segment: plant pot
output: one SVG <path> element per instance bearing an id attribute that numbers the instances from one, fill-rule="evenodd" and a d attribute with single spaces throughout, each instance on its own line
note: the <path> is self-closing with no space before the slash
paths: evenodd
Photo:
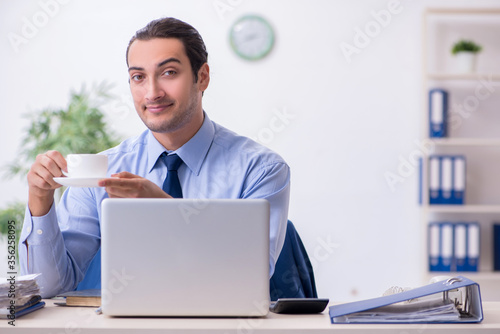
<path id="1" fill-rule="evenodd" d="M 472 73 L 476 71 L 476 62 L 477 54 L 473 52 L 464 51 L 460 51 L 462 52 L 459 52 L 455 55 L 456 59 L 456 64 L 458 72 L 463 73 Z"/>

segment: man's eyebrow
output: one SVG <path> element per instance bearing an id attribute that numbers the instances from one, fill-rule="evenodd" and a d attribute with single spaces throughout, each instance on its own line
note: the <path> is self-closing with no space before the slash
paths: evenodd
<path id="1" fill-rule="evenodd" d="M 171 62 L 175 62 L 181 64 L 181 62 L 179 59 L 172 57 L 167 59 L 166 59 L 160 62 L 157 66 L 158 68 L 161 67 L 166 64 Z M 140 67 L 129 67 L 128 70 L 129 72 L 134 70 L 143 71 L 144 71 L 144 68 Z"/>
<path id="2" fill-rule="evenodd" d="M 143 71 L 144 71 L 144 68 L 140 67 L 129 67 L 128 70 L 129 72 L 134 70 Z"/>
<path id="3" fill-rule="evenodd" d="M 181 64 L 181 61 L 179 59 L 172 57 L 167 59 L 166 59 L 161 62 L 157 65 L 157 67 L 161 67 L 166 64 L 171 62 L 175 62 Z"/>

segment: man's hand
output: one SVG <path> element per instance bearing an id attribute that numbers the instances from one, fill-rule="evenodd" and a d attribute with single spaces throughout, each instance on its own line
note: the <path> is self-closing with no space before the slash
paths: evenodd
<path id="1" fill-rule="evenodd" d="M 61 177 L 63 175 L 61 170 L 67 171 L 67 165 L 66 161 L 60 152 L 56 151 L 49 151 L 45 153 L 38 155 L 27 176 L 29 188 L 29 208 L 32 216 L 42 216 L 48 213 L 54 200 L 54 190 L 62 186 L 53 180 L 54 177 Z"/>
<path id="2" fill-rule="evenodd" d="M 128 172 L 121 172 L 110 176 L 113 178 L 104 179 L 99 181 L 99 186 L 104 187 L 110 198 L 173 198 L 162 190 L 162 189 L 152 182 L 144 178 Z"/>

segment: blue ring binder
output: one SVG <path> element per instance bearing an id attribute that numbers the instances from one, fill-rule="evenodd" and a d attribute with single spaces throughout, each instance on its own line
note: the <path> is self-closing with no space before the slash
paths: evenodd
<path id="1" fill-rule="evenodd" d="M 397 307 L 397 303 L 432 295 L 442 293 L 445 301 L 453 302 L 460 313 L 459 318 L 455 321 L 441 321 L 437 315 L 434 320 L 424 320 L 426 321 L 414 320 L 410 321 L 407 319 L 397 320 L 397 312 L 391 320 L 383 321 L 365 320 L 367 321 L 356 321 L 359 323 L 477 323 L 483 321 L 483 314 L 481 297 L 479 284 L 463 276 L 458 276 L 453 278 L 406 291 L 386 296 L 345 304 L 330 306 L 329 313 L 332 324 L 341 323 L 350 323 L 349 316 L 360 313 L 367 312 L 373 309 L 391 305 Z M 450 296 L 450 293 L 454 295 L 453 300 Z M 459 294 L 452 293 L 459 291 Z"/>

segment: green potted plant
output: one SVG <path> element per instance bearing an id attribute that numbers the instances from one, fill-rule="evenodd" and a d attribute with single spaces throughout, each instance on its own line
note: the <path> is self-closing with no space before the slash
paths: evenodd
<path id="1" fill-rule="evenodd" d="M 47 108 L 29 115 L 31 122 L 24 135 L 18 157 L 15 161 L 4 167 L 5 177 L 10 178 L 16 174 L 25 178 L 31 165 L 38 154 L 51 150 L 58 150 L 65 156 L 70 153 L 97 153 L 117 145 L 120 141 L 117 135 L 110 130 L 105 122 L 101 107 L 113 98 L 108 92 L 110 88 L 105 82 L 88 90 L 83 85 L 80 91 L 71 91 L 68 104 L 65 108 L 59 109 Z M 21 228 L 24 217 L 25 201 L 19 201 L 8 204 L 0 210 L 0 238 L 6 233 L 8 221 L 14 221 L 17 229 Z M 55 198 L 60 197 L 63 191 L 58 191 Z"/>
<path id="2" fill-rule="evenodd" d="M 456 57 L 458 70 L 463 73 L 468 73 L 475 72 L 477 55 L 482 49 L 482 47 L 471 40 L 461 39 L 453 45 L 451 52 Z"/>

